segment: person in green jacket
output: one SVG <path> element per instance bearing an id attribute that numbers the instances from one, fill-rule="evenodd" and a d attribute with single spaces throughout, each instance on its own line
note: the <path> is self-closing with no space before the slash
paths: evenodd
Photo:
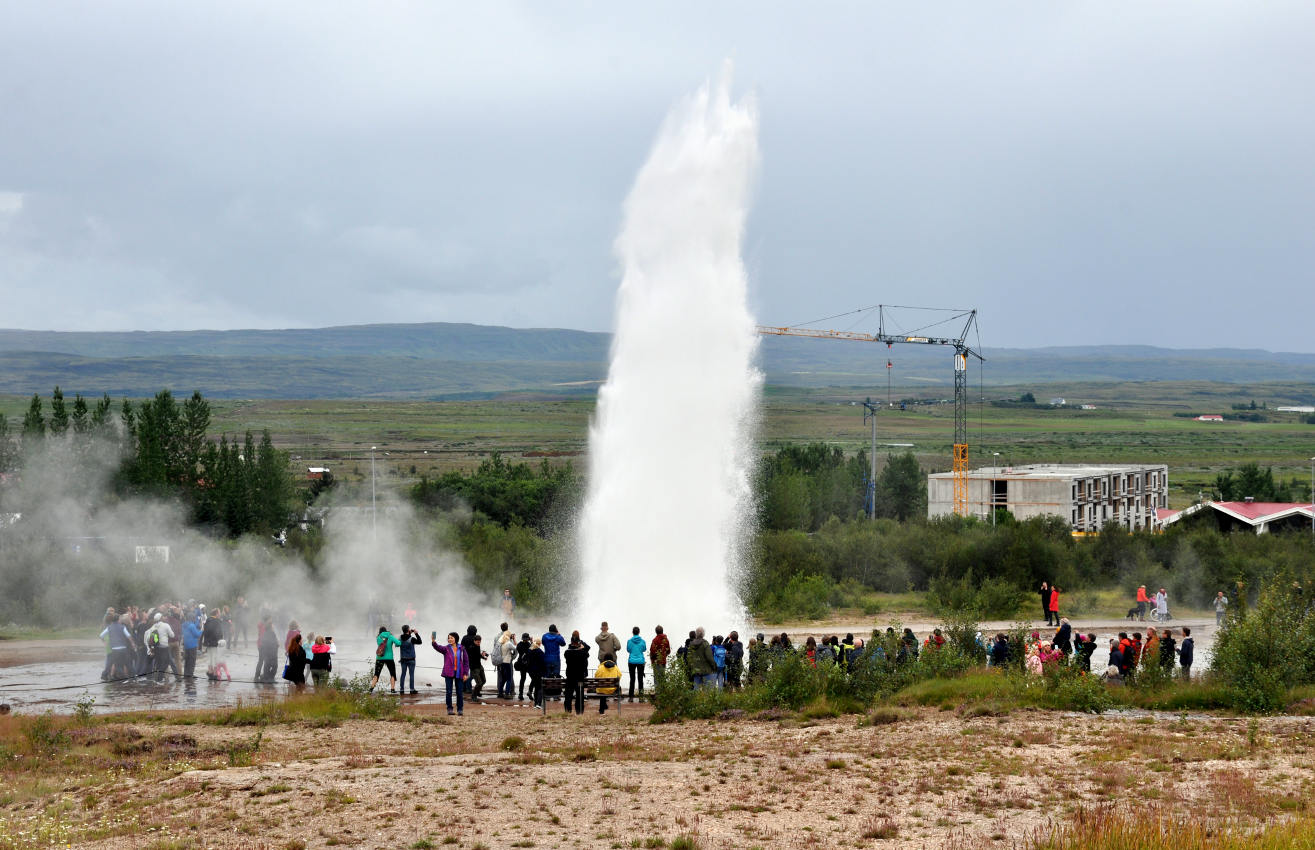
<path id="1" fill-rule="evenodd" d="M 718 686 L 718 679 L 715 661 L 711 645 L 705 640 L 703 627 L 698 627 L 695 631 L 695 637 L 690 643 L 686 651 L 685 659 L 696 689 Z"/>
<path id="2" fill-rule="evenodd" d="M 371 693 L 379 682 L 381 671 L 385 668 L 390 672 L 390 693 L 396 693 L 397 674 L 393 654 L 393 647 L 400 647 L 400 640 L 390 633 L 386 626 L 380 626 L 376 642 L 376 657 L 370 689 Z"/>

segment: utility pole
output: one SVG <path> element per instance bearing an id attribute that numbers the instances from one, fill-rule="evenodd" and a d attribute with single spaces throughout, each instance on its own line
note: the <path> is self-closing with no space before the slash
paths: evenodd
<path id="1" fill-rule="evenodd" d="M 871 423 L 871 438 L 870 475 L 867 484 L 868 519 L 875 519 L 875 503 L 877 460 L 876 448 L 877 444 L 876 440 L 877 434 L 877 414 L 880 405 L 872 403 L 870 397 L 863 402 L 865 425 L 870 419 Z"/>
<path id="2" fill-rule="evenodd" d="M 996 527 L 996 504 L 995 485 L 993 480 L 991 486 L 990 499 L 992 526 Z M 999 463 L 1000 452 L 993 452 L 994 464 L 995 469 L 994 472 L 998 475 L 1000 468 Z"/>
<path id="3" fill-rule="evenodd" d="M 376 446 L 371 446 L 371 474 L 372 514 L 372 542 L 377 542 L 377 511 L 376 494 L 375 471 L 375 456 Z"/>
<path id="4" fill-rule="evenodd" d="M 1312 538 L 1315 539 L 1315 457 L 1311 457 L 1310 461 L 1312 465 L 1311 494 L 1312 526 Z"/>

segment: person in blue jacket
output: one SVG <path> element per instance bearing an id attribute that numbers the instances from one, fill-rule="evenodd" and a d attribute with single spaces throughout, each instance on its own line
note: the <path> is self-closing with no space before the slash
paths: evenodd
<path id="1" fill-rule="evenodd" d="M 187 679 L 194 678 L 195 663 L 202 634 L 202 627 L 198 624 L 197 620 L 193 615 L 184 623 L 182 629 L 182 642 L 184 661 L 183 677 Z"/>
<path id="2" fill-rule="evenodd" d="M 632 637 L 627 641 L 626 648 L 628 655 L 629 683 L 629 701 L 634 702 L 636 698 L 636 686 L 638 685 L 639 698 L 642 698 L 645 669 L 645 653 L 647 649 L 646 641 L 640 636 L 640 629 L 637 625 L 632 628 Z"/>
<path id="3" fill-rule="evenodd" d="M 551 624 L 547 633 L 542 636 L 542 646 L 544 654 L 546 677 L 561 677 L 561 651 L 566 645 L 566 639 L 559 633 L 556 624 Z"/>

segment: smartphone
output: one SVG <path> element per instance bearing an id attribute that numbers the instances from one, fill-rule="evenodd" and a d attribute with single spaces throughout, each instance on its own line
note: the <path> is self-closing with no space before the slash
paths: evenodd
<path id="1" fill-rule="evenodd" d="M 436 631 L 431 631 L 431 641 L 432 641 L 436 642 L 436 638 L 437 634 Z"/>

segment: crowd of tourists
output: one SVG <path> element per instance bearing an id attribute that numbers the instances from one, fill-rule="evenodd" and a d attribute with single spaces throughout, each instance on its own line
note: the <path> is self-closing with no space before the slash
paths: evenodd
<path id="1" fill-rule="evenodd" d="M 852 634 L 808 637 L 797 647 L 786 632 L 768 637 L 760 632 L 743 644 L 736 630 L 710 636 L 699 626 L 675 646 L 659 624 L 648 638 L 636 624 L 624 642 L 605 621 L 590 642 L 577 630 L 565 636 L 554 623 L 539 636 L 513 630 L 514 604 L 508 590 L 502 600 L 503 621 L 488 644 L 473 624 L 462 633 L 430 631 L 428 641 L 444 680 L 447 712 L 463 715 L 466 698 L 485 699 L 488 665 L 496 671 L 492 699 L 528 701 L 541 709 L 549 696 L 560 696 L 567 712 L 582 713 L 588 681 L 603 713 L 612 699 L 643 700 L 649 672 L 655 687 L 664 683 L 671 658 L 681 658 L 688 688 L 735 688 L 763 680 L 775 663 L 793 654 L 812 667 L 834 665 L 846 673 L 892 657 L 896 665 L 918 660 L 920 653 L 942 651 L 948 640 L 939 627 L 921 639 L 910 629 L 873 631 L 867 641 Z M 228 664 L 239 644 L 244 650 L 254 636 L 256 659 L 252 680 L 258 683 L 290 682 L 296 688 L 328 686 L 338 648 L 330 635 L 304 631 L 287 613 L 264 605 L 255 610 L 240 596 L 234 604 L 210 608 L 195 600 L 165 602 L 150 608 L 107 609 L 101 635 L 106 647 L 103 680 L 195 678 L 199 660 L 209 680 L 233 680 Z M 1042 583 L 1042 608 L 1055 632 L 1033 631 L 1024 642 L 1003 632 L 985 640 L 979 631 L 974 638 L 976 649 L 991 666 L 1017 665 L 1037 676 L 1065 663 L 1090 672 L 1100 640 L 1095 633 L 1077 633 L 1059 611 L 1060 588 Z M 1101 675 L 1110 682 L 1125 682 L 1154 667 L 1190 679 L 1194 650 L 1191 628 L 1182 627 L 1179 638 L 1171 628 L 1121 633 L 1108 641 L 1109 656 Z M 389 693 L 419 695 L 416 674 L 419 648 L 425 643 L 420 631 L 407 623 L 395 634 L 385 620 L 392 616 L 371 604 L 370 615 L 375 651 L 369 687 L 372 692 L 386 682 Z M 1152 600 L 1141 587 L 1130 620 L 1154 608 L 1167 618 L 1167 597 L 1163 588 Z M 1220 591 L 1214 604 L 1220 622 L 1228 601 Z"/>
<path id="2" fill-rule="evenodd" d="M 1159 669 L 1170 675 L 1178 674 L 1184 679 L 1190 679 L 1194 656 L 1194 642 L 1190 627 L 1181 627 L 1181 640 L 1175 638 L 1175 630 L 1148 628 L 1145 638 L 1140 631 L 1130 633 L 1120 631 L 1116 637 L 1108 640 L 1108 660 L 1102 671 L 1103 678 L 1114 683 L 1126 682 L 1147 669 Z M 1093 671 L 1093 658 L 1099 646 L 1097 634 L 1074 632 L 1067 618 L 1061 618 L 1059 626 L 1052 635 L 1044 636 L 1040 631 L 1032 631 L 1022 650 L 1024 668 L 1028 673 L 1039 676 L 1052 671 L 1060 664 L 1075 665 L 1088 672 Z M 1017 650 L 1006 633 L 999 633 L 992 640 L 987 652 L 988 665 L 1002 667 L 1010 663 Z"/>
<path id="3" fill-rule="evenodd" d="M 248 640 L 251 611 L 244 598 L 239 597 L 234 605 L 211 608 L 195 600 L 164 602 L 146 609 L 130 606 L 119 612 L 113 607 L 107 608 L 100 637 L 105 642 L 106 658 L 101 680 L 117 680 L 148 676 L 163 680 L 167 673 L 177 677 L 194 678 L 198 657 L 206 660 L 206 676 L 211 679 L 230 678 L 224 651 L 240 640 L 245 647 Z M 261 629 L 273 621 L 274 613 L 262 611 Z"/>

